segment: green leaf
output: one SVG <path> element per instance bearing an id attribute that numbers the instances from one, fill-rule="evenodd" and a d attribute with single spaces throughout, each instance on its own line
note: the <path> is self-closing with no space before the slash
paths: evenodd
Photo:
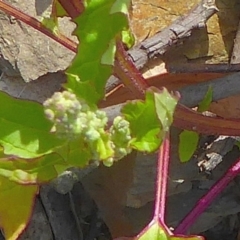
<path id="1" fill-rule="evenodd" d="M 203 99 L 199 104 L 198 107 L 198 112 L 203 112 L 208 110 L 210 105 L 212 101 L 213 95 L 213 91 L 212 86 L 209 86 L 208 90 Z"/>
<path id="2" fill-rule="evenodd" d="M 160 145 L 164 136 L 165 132 L 169 127 L 172 122 L 173 114 L 175 107 L 178 101 L 168 93 L 166 89 L 162 91 L 152 87 L 146 91 L 146 97 L 145 101 L 139 100 L 132 101 L 128 103 L 122 108 L 122 112 L 126 119 L 130 124 L 131 134 L 134 138 L 131 143 L 133 147 L 140 151 L 152 152 L 156 150 Z"/>
<path id="3" fill-rule="evenodd" d="M 174 111 L 178 100 L 177 96 L 173 96 L 168 92 L 166 88 L 164 88 L 161 90 L 156 89 L 154 88 L 155 93 L 154 94 L 155 100 L 156 110 L 158 117 L 161 122 L 163 130 L 163 131 L 167 132 L 169 130 L 169 126 L 172 124 Z"/>
<path id="4" fill-rule="evenodd" d="M 177 236 L 173 236 L 169 239 L 172 240 L 204 240 L 204 237 L 200 236 L 185 236 L 181 235 L 183 236 L 179 236 L 175 235 Z"/>
<path id="5" fill-rule="evenodd" d="M 87 147 L 81 139 L 77 139 L 79 140 L 72 141 L 68 143 L 57 152 L 64 158 L 66 162 L 69 166 L 80 167 L 85 167 L 89 162 L 92 158 L 88 146 Z"/>
<path id="6" fill-rule="evenodd" d="M 156 113 L 154 97 L 154 93 L 150 91 L 146 91 L 146 97 L 145 101 L 136 100 L 129 102 L 122 108 L 122 112 L 125 118 L 130 124 L 131 134 L 134 138 L 132 142 L 131 141 L 131 146 L 135 148 L 140 151 L 150 152 L 154 151 L 158 148 L 162 141 L 161 134 L 160 134 L 162 129 L 161 124 Z"/>
<path id="7" fill-rule="evenodd" d="M 183 162 L 187 162 L 192 156 L 196 150 L 198 144 L 199 138 L 199 137 L 198 133 L 191 131 L 186 130 L 182 131 L 179 137 L 180 138 L 179 145 L 179 153 L 180 161 Z"/>
<path id="8" fill-rule="evenodd" d="M 130 3 L 130 0 L 118 1 L 120 0 L 104 0 L 100 1 L 92 0 L 85 0 L 85 9 L 83 13 L 73 21 L 78 25 L 75 31 L 75 35 L 78 37 L 80 44 L 77 53 L 71 65 L 67 71 L 68 81 L 65 85 L 66 89 L 73 91 L 78 97 L 83 98 L 90 104 L 95 104 L 104 97 L 106 82 L 112 73 L 116 48 L 116 39 L 120 36 L 122 31 L 126 31 L 128 27 L 127 9 Z"/>
<path id="9" fill-rule="evenodd" d="M 53 0 L 52 7 L 52 11 L 51 16 L 54 18 L 68 16 L 68 15 L 64 9 L 61 5 L 58 0 Z"/>
<path id="10" fill-rule="evenodd" d="M 170 233 L 172 232 L 158 220 L 155 219 L 157 218 L 153 218 L 153 219 L 138 236 L 133 239 L 138 240 L 204 240 L 204 238 L 200 236 L 188 236 Z"/>
<path id="11" fill-rule="evenodd" d="M 49 29 L 56 35 L 58 35 L 59 34 L 59 30 L 58 23 L 57 19 L 55 19 L 51 17 L 50 18 L 48 17 L 43 17 L 41 21 L 41 22 L 45 27 Z"/>
<path id="12" fill-rule="evenodd" d="M 68 166 L 58 154 L 51 154 L 38 158 L 25 160 L 27 159 L 14 158 L 10 157 L 0 158 L 0 175 L 9 179 L 10 180 L 20 184 L 42 184 L 48 182 L 53 179 L 57 177 L 59 173 L 55 170 L 55 165 L 60 165 L 65 166 L 65 170 Z"/>
<path id="13" fill-rule="evenodd" d="M 147 230 L 140 238 L 137 239 L 142 240 L 168 240 L 170 239 L 168 234 L 167 233 L 163 228 L 159 226 L 158 222 L 153 222 L 153 223 Z"/>
<path id="14" fill-rule="evenodd" d="M 4 153 L 8 155 L 12 155 L 17 156 L 23 158 L 34 158 L 46 154 L 53 152 L 55 148 L 60 146 L 64 144 L 64 141 L 59 139 L 53 134 L 49 133 L 52 126 L 50 122 L 46 119 L 44 115 L 43 108 L 40 104 L 33 102 L 25 100 L 16 99 L 6 94 L 7 93 L 0 92 L 0 143 L 4 148 Z"/>
<path id="15" fill-rule="evenodd" d="M 35 199 L 35 196 L 38 192 L 38 186 L 32 185 L 27 185 L 25 186 L 17 184 L 5 178 L 0 176 L 0 217 L 1 215 L 0 222 L 0 226 L 3 230 L 5 239 L 10 240 L 16 240 L 24 229 L 29 221 L 32 212 Z"/>

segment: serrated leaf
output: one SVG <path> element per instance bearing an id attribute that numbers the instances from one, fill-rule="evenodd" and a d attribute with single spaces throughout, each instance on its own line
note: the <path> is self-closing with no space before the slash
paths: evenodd
<path id="1" fill-rule="evenodd" d="M 65 170 L 68 166 L 58 154 L 50 154 L 36 159 L 31 159 L 25 160 L 27 159 L 14 158 L 10 157 L 0 158 L 0 175 L 9 179 L 10 180 L 20 184 L 42 184 L 48 182 L 58 176 L 59 173 L 55 170 L 55 165 L 60 165 L 65 166 Z"/>
<path id="2" fill-rule="evenodd" d="M 0 176 L 0 217 L 1 215 L 0 222 L 0 226 L 3 230 L 5 239 L 10 240 L 16 240 L 19 236 L 26 226 L 30 218 L 32 212 L 35 199 L 35 196 L 38 192 L 38 186 L 32 185 L 23 186 L 13 182 L 5 178 Z"/>
<path id="3" fill-rule="evenodd" d="M 210 105 L 212 101 L 213 95 L 213 91 L 212 86 L 209 86 L 208 90 L 203 99 L 199 104 L 198 107 L 198 112 L 203 112 L 208 110 Z"/>
<path id="4" fill-rule="evenodd" d="M 179 157 L 181 162 L 187 162 L 192 156 L 196 150 L 196 149 L 198 145 L 199 137 L 198 133 L 191 131 L 185 130 L 183 131 L 182 131 L 179 137 Z"/>
<path id="5" fill-rule="evenodd" d="M 131 135 L 135 138 L 131 141 L 131 145 L 135 148 L 140 151 L 153 152 L 159 147 L 161 143 L 165 133 L 168 129 L 172 122 L 173 116 L 172 117 L 177 102 L 176 98 L 171 96 L 166 89 L 160 91 L 156 88 L 152 87 L 146 91 L 146 97 L 145 101 L 137 100 L 129 102 L 122 108 L 122 112 L 126 120 L 130 122 Z"/>
<path id="6" fill-rule="evenodd" d="M 55 148 L 64 144 L 64 141 L 59 139 L 53 134 L 49 133 L 52 126 L 50 122 L 44 117 L 43 107 L 39 104 L 35 102 L 24 100 L 16 99 L 6 94 L 7 93 L 0 92 L 0 143 L 4 148 L 4 153 L 7 155 L 12 155 L 17 156 L 23 158 L 34 158 L 46 154 L 53 152 Z"/>
<path id="7" fill-rule="evenodd" d="M 162 125 L 163 131 L 167 132 L 169 130 L 169 126 L 172 124 L 173 118 L 173 114 L 178 100 L 177 97 L 173 97 L 167 90 L 168 89 L 164 88 L 161 90 L 155 90 L 154 96 L 155 98 L 156 111 L 159 119 L 160 120 Z"/>
<path id="8" fill-rule="evenodd" d="M 118 36 L 120 36 L 122 31 L 128 29 L 128 21 L 126 13 L 130 0 L 121 1 L 111 0 L 104 0 L 100 1 L 90 0 L 85 2 L 85 11 L 77 18 L 73 21 L 78 25 L 75 31 L 75 35 L 78 37 L 80 43 L 77 54 L 67 71 L 68 81 L 65 85 L 66 89 L 73 91 L 78 97 L 83 98 L 90 104 L 96 104 L 100 99 L 104 97 L 106 82 L 112 73 L 116 48 L 116 40 Z"/>
<path id="9" fill-rule="evenodd" d="M 140 151 L 150 152 L 154 151 L 158 148 L 162 141 L 161 135 L 160 134 L 162 129 L 160 120 L 159 120 L 156 112 L 154 95 L 152 91 L 146 91 L 146 97 L 145 101 L 137 100 L 129 102 L 123 107 L 121 111 L 126 119 L 130 124 L 131 134 L 134 138 L 131 144 L 133 147 Z"/>
<path id="10" fill-rule="evenodd" d="M 59 149 L 58 153 L 63 157 L 68 165 L 76 167 L 85 167 L 89 162 L 92 158 L 90 157 L 92 157 L 89 150 L 85 145 L 81 139 L 80 139 L 70 142 L 63 147 L 64 148 Z"/>

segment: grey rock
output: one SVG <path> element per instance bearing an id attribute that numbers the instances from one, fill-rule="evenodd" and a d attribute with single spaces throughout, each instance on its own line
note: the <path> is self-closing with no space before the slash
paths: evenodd
<path id="1" fill-rule="evenodd" d="M 21 22 L 8 16 L 2 12 L 0 14 L 0 68 L 7 76 L 20 76 L 27 82 L 38 79 L 39 77 L 49 73 L 54 73 L 67 68 L 74 57 L 74 53 L 62 46 L 43 34 Z M 29 0 L 27 5 L 24 1 L 16 1 L 8 0 L 12 5 L 33 17 L 40 19 L 41 17 L 36 14 L 40 14 L 51 6 L 49 1 Z M 67 19 L 63 19 L 61 25 L 61 31 L 68 35 L 75 28 L 74 24 Z"/>
<path id="2" fill-rule="evenodd" d="M 20 240 L 31 240 L 35 239 L 42 240 L 52 240 L 54 239 L 52 233 L 50 224 L 43 208 L 38 198 L 36 198 L 36 200 L 32 217 L 31 216 L 31 220 L 29 224 L 19 239 Z"/>

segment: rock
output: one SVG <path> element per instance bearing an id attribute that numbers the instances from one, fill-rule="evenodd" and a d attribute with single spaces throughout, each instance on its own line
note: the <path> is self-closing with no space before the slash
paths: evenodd
<path id="1" fill-rule="evenodd" d="M 24 82 L 22 78 L 20 77 L 12 77 L 6 76 L 3 72 L 0 78 L 0 90 L 5 92 L 14 97 L 24 99 L 36 101 L 41 103 L 47 99 L 47 98 L 51 97 L 54 92 L 62 90 L 61 89 L 61 84 L 65 82 L 66 80 L 65 76 L 62 72 L 59 72 L 55 73 L 50 73 L 39 78 L 37 81 L 33 81 L 28 83 Z"/>
<path id="2" fill-rule="evenodd" d="M 68 194 L 65 194 L 65 195 L 57 193 L 54 189 L 47 185 L 43 186 L 42 187 L 40 193 L 40 197 L 51 225 L 54 236 L 56 240 L 64 240 L 68 239 L 70 240 L 81 239 L 80 236 L 81 232 L 78 231 L 77 223 L 75 217 L 73 213 L 72 204 Z"/>
<path id="3" fill-rule="evenodd" d="M 0 15 L 0 53 L 1 57 L 0 62 L 0 68 L 7 76 L 20 76 L 27 82 L 38 79 L 40 77 L 48 73 L 54 73 L 67 68 L 74 57 L 74 53 L 57 43 L 53 40 L 38 31 L 15 19 L 6 15 L 5 13 L 1 12 Z M 50 0 L 40 1 L 29 0 L 27 4 L 23 1 L 18 1 L 8 0 L 9 3 L 31 16 L 41 19 L 40 14 L 50 7 L 51 2 Z M 74 24 L 65 18 L 61 22 L 61 31 L 69 36 L 74 28 Z"/>
<path id="4" fill-rule="evenodd" d="M 42 240 L 51 240 L 55 239 L 53 236 L 48 218 L 45 213 L 45 211 L 38 198 L 36 198 L 33 215 L 32 214 L 31 220 L 29 224 L 19 239 L 20 240 L 31 240 L 35 239 Z"/>

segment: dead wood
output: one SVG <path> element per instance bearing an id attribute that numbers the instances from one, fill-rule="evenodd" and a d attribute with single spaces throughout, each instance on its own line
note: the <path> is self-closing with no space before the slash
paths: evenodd
<path id="1" fill-rule="evenodd" d="M 191 36 L 193 30 L 206 27 L 207 20 L 217 12 L 217 8 L 214 0 L 202 0 L 199 4 L 194 7 L 190 12 L 174 21 L 172 24 L 154 35 L 154 36 L 147 39 L 138 44 L 128 51 L 128 54 L 137 68 L 142 69 L 148 61 L 158 55 L 162 55 L 174 45 L 182 41 L 186 38 Z M 112 75 L 109 80 L 106 87 L 106 92 L 110 92 L 112 90 L 122 82 Z"/>
<path id="2" fill-rule="evenodd" d="M 174 21 L 171 25 L 165 28 L 153 36 L 143 41 L 128 51 L 128 52 L 137 68 L 142 68 L 149 60 L 157 55 L 162 55 L 174 45 L 186 38 L 191 36 L 193 30 L 202 28 L 206 28 L 206 21 L 218 11 L 214 0 L 202 0 L 199 4 L 194 7 L 190 12 Z"/>

